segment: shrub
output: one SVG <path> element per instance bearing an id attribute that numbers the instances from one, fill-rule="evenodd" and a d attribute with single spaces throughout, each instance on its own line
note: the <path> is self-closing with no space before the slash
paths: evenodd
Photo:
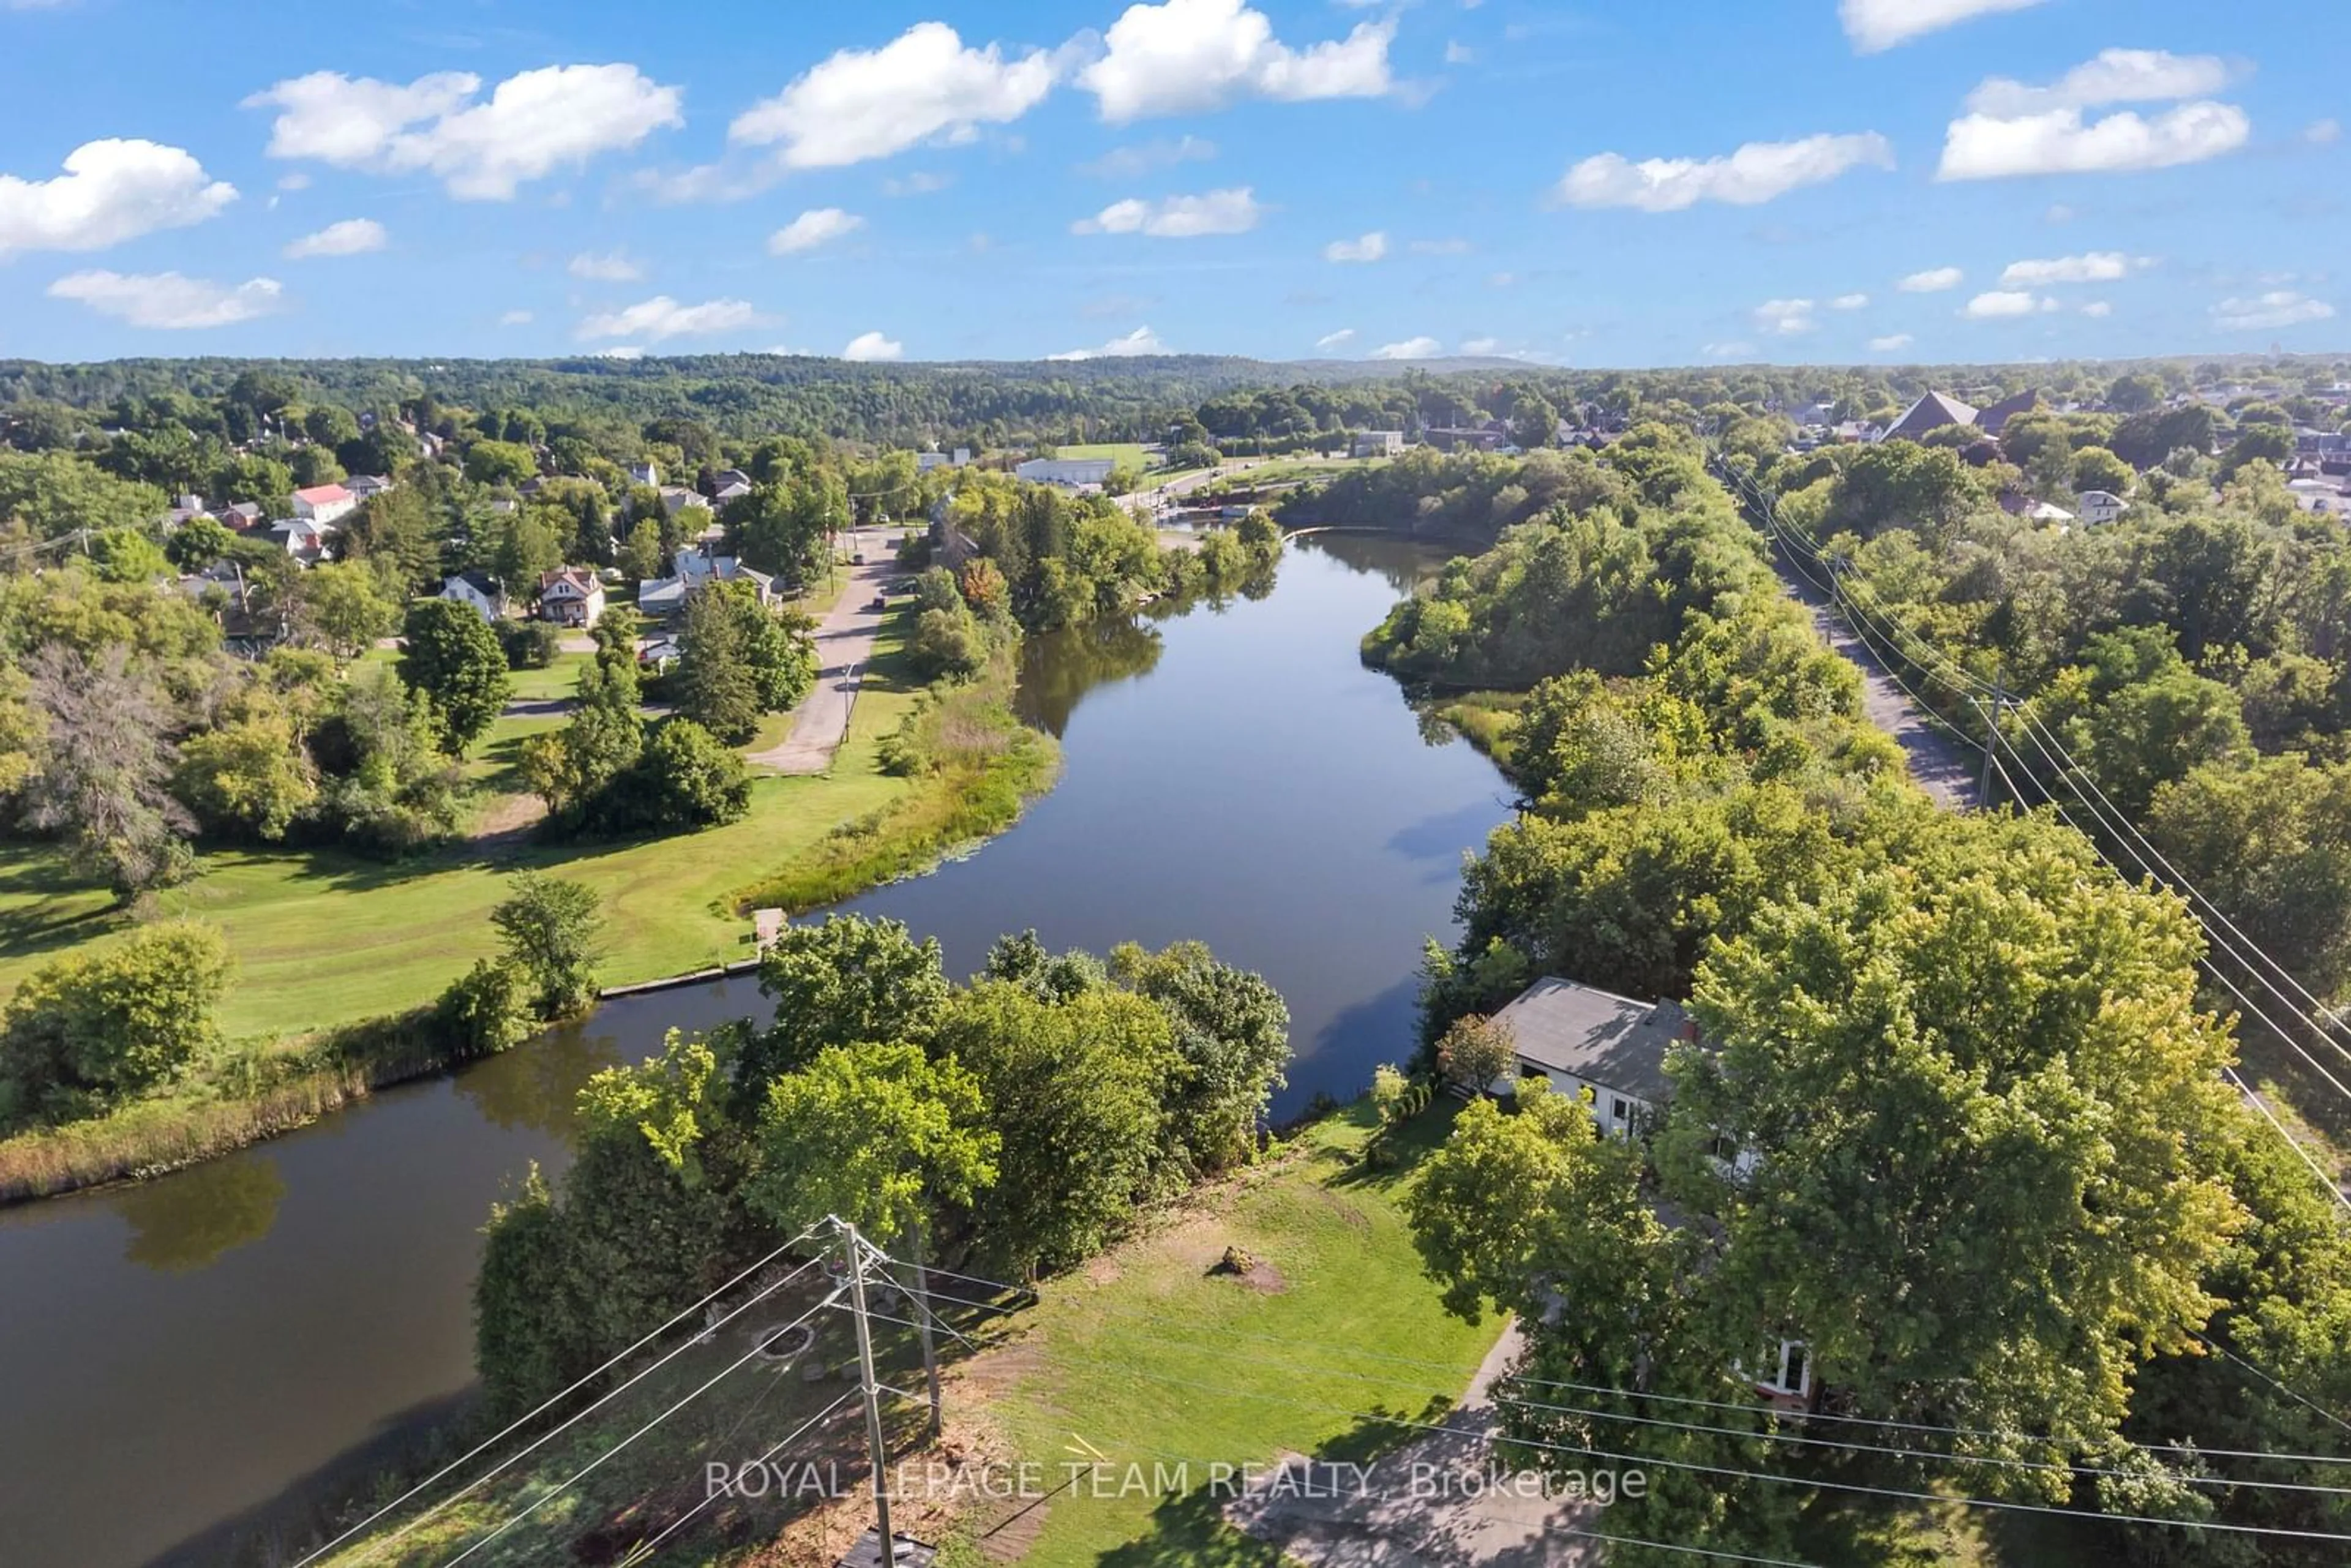
<path id="1" fill-rule="evenodd" d="M 209 926 L 182 922 L 145 928 L 109 950 L 66 955 L 24 980 L 0 1019 L 0 1074 L 16 1082 L 20 1104 L 62 1114 L 122 1099 L 166 1082 L 220 1044 L 214 1012 L 233 974 L 233 959 L 222 934 Z"/>
<path id="2" fill-rule="evenodd" d="M 515 670 L 545 668 L 550 666 L 560 649 L 562 634 L 557 626 L 543 621 L 502 621 L 496 629 L 509 668 Z"/>
<path id="3" fill-rule="evenodd" d="M 499 1053 L 528 1040 L 537 1029 L 529 976 L 513 960 L 483 958 L 444 991 L 436 1004 L 434 1020 L 444 1037 L 458 1043 L 466 1056 L 486 1056 Z"/>
<path id="4" fill-rule="evenodd" d="M 1514 1072 L 1517 1054 L 1508 1026 L 1474 1014 L 1456 1020 L 1437 1043 L 1437 1059 L 1441 1071 L 1456 1083 L 1474 1093 L 1481 1092 L 1497 1079 Z"/>

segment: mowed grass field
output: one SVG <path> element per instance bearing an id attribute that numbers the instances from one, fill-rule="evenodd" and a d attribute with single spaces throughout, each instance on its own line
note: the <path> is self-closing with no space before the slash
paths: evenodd
<path id="1" fill-rule="evenodd" d="M 393 1012 L 427 1001 L 496 943 L 487 918 L 515 870 L 537 866 L 584 882 L 603 895 L 608 957 L 599 972 L 607 984 L 653 978 L 750 955 L 750 924 L 729 908 L 730 894 L 789 867 L 842 823 L 893 803 L 915 786 L 881 772 L 876 747 L 917 701 L 918 689 L 904 670 L 902 627 L 894 616 L 884 629 L 831 776 L 757 779 L 749 814 L 740 822 L 688 835 L 613 843 L 542 846 L 519 834 L 493 835 L 409 862 L 387 863 L 336 851 L 211 850 L 194 881 L 157 896 L 158 913 L 194 916 L 221 927 L 240 965 L 222 1020 L 230 1035 L 282 1037 Z M 45 846 L 0 842 L 0 997 L 40 964 L 74 945 L 109 941 L 129 927 L 106 892 L 70 882 Z M 561 725 L 556 718 L 501 719 L 468 758 L 470 769 L 494 792 L 521 735 Z M 580 658 L 569 655 L 556 670 L 528 673 L 534 695 L 568 695 Z"/>
<path id="2" fill-rule="evenodd" d="M 1053 449 L 1059 457 L 1070 459 L 1086 459 L 1107 458 L 1121 466 L 1141 472 L 1150 467 L 1152 462 L 1144 443 L 1097 443 L 1059 445 Z"/>

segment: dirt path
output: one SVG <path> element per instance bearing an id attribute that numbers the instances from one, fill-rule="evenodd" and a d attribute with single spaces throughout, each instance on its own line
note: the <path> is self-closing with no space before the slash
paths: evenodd
<path id="1" fill-rule="evenodd" d="M 885 613 L 870 607 L 887 581 L 903 574 L 894 558 L 895 531 L 869 531 L 852 551 L 864 553 L 867 564 L 844 568 L 849 579 L 835 604 L 820 623 L 815 635 L 820 666 L 817 685 L 794 712 L 792 727 L 783 741 L 768 750 L 748 755 L 749 763 L 778 773 L 801 775 L 825 772 L 847 734 L 854 702 Z"/>
<path id="2" fill-rule="evenodd" d="M 1974 755 L 1920 711 L 1888 672 L 1870 645 L 1855 635 L 1823 590 L 1796 569 L 1780 547 L 1771 550 L 1774 565 L 1788 591 L 1810 610 L 1819 636 L 1833 649 L 1855 665 L 1863 678 L 1865 712 L 1868 720 L 1891 735 L 1907 753 L 1911 777 L 1946 809 L 1971 809 L 1977 802 L 1978 770 Z"/>

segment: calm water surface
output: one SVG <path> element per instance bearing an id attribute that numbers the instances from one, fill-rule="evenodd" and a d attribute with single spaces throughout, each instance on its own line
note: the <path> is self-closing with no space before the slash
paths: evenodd
<path id="1" fill-rule="evenodd" d="M 470 1289 L 487 1208 L 536 1162 L 551 1174 L 566 1162 L 572 1092 L 592 1071 L 657 1050 L 663 1033 L 759 1010 L 755 985 L 743 979 L 614 1002 L 585 1023 L 451 1077 L 403 1087 L 290 1136 L 158 1182 L 0 1212 L 0 1565 L 90 1568 L 254 1560 L 252 1544 L 329 1481 L 392 1450 L 463 1402 L 471 1381 Z M 1031 642 L 1022 676 L 1026 714 L 1063 739 L 1066 776 L 1018 828 L 960 863 L 845 904 L 939 937 L 954 973 L 977 968 L 996 935 L 1032 925 L 1054 947 L 1202 938 L 1225 959 L 1262 971 L 1290 1000 L 1296 1055 L 1278 1116 L 1326 1092 L 1344 1097 L 1409 1051 L 1414 974 L 1423 936 L 1448 933 L 1460 854 L 1507 817 L 1506 789 L 1492 768 L 1461 742 L 1427 746 L 1392 682 L 1360 667 L 1357 641 L 1435 558 L 1397 539 L 1321 535 L 1293 543 L 1270 596 Z"/>

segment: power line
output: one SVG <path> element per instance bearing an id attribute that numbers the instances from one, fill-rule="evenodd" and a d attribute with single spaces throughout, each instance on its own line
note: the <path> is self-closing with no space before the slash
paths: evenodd
<path id="1" fill-rule="evenodd" d="M 764 1339 L 735 1361 L 557 1484 L 524 1508 L 511 1515 L 490 1532 L 443 1564 L 443 1568 L 453 1568 L 500 1537 L 685 1406 L 737 1369 L 767 1353 L 767 1343 Z M 829 1305 L 841 1293 L 839 1288 L 784 1327 L 799 1327 Z"/>
<path id="2" fill-rule="evenodd" d="M 2135 1479 L 2135 1473 L 2091 1465 L 2033 1460 L 2007 1456 L 1951 1453 L 1932 1449 L 1846 1441 L 1796 1433 L 1739 1428 L 1526 1399 L 1496 1393 L 1494 1402 L 1510 1406 L 1676 1430 L 1890 1457 L 2064 1474 Z M 2221 1476 L 2201 1477 L 2175 1473 L 2174 1479 L 2184 1484 L 2351 1496 L 2351 1488 L 2297 1482 L 2264 1481 Z M 1368 1383 L 1394 1381 L 1371 1374 L 1305 1361 L 1293 1352 L 1279 1359 L 1243 1355 L 1219 1347 L 1220 1359 L 1279 1369 L 1294 1367 Z M 1612 1396 L 1645 1398 L 1665 1396 L 1589 1385 L 1545 1384 L 1545 1380 L 1510 1375 L 1504 1384 L 1575 1387 Z M 1303 1349 L 1330 1349 L 1319 1342 L 1267 1335 L 1245 1335 Z M 1707 1401 L 1675 1401 L 1707 1405 L 1761 1415 L 1764 1406 Z M 2059 1446 L 2054 1439 L 2029 1437 L 2016 1433 L 1984 1433 L 2006 1440 Z M 1197 1349 L 1191 1342 L 1144 1334 L 1170 1349 Z M 2158 1463 L 2167 1457 L 2134 1443 L 2132 1449 Z M 1441 1363 L 1405 1362 L 1407 1365 L 1442 1371 Z M 1152 1322 L 1177 1327 L 1170 1321 L 1153 1317 Z M 1221 1325 L 1215 1332 L 1222 1337 L 1232 1337 Z M 2199 1456 L 2215 1452 L 2198 1448 Z"/>
<path id="3" fill-rule="evenodd" d="M 1813 1410 L 1805 1415 L 1806 1423 L 1825 1423 L 2053 1447 L 2066 1446 L 2073 1439 L 2001 1428 L 1935 1424 Z M 1613 1397 L 1628 1397 L 1671 1405 L 1739 1412 L 1752 1412 L 1755 1405 L 1658 1393 L 1514 1374 L 1513 1381 L 1523 1385 L 1553 1388 Z M 2351 1456 L 2198 1447 L 2194 1450 L 2202 1456 L 2326 1465 L 2351 1465 Z M 999 1292 L 1028 1297 L 1032 1305 L 1040 1299 L 1032 1289 L 933 1266 L 926 1271 L 934 1278 L 956 1280 Z M 1457 1369 L 1447 1364 L 1362 1349 L 1348 1349 L 1347 1355 L 1412 1368 L 1451 1373 Z M 1326 1348 L 1322 1342 L 1220 1326 L 1219 1334 L 1282 1347 L 1309 1346 Z M 1163 1315 L 1095 1304 L 1090 1310 L 1115 1318 L 1180 1329 L 1191 1326 Z M 925 1297 L 948 1304 L 1011 1316 L 1023 1309 L 931 1291 Z"/>
<path id="4" fill-rule="evenodd" d="M 709 1305 L 809 1239 L 818 1228 L 813 1225 L 756 1261 L 706 1296 L 686 1307 L 597 1367 L 403 1493 L 297 1562 L 292 1568 L 303 1568 L 365 1530 L 511 1435 L 612 1370 L 618 1364 Z M 486 1479 L 486 1475 L 444 1501 L 381 1542 L 371 1543 L 360 1555 L 360 1561 L 372 1554 L 375 1550 L 403 1534 Z M 598 1407 L 592 1405 L 546 1436 L 551 1437 Z M 612 1393 L 618 1394 L 638 1379 L 632 1378 Z M 805 1270 L 806 1265 L 787 1278 L 786 1282 Z"/>
<path id="5" fill-rule="evenodd" d="M 2351 1543 L 2351 1535 L 2278 1527 L 2080 1511 L 2073 1508 L 1878 1487 L 1820 1478 L 1793 1476 L 1623 1452 L 1589 1446 L 1513 1437 L 1507 1440 L 1520 1448 L 1583 1455 L 1638 1466 L 1648 1465 L 1730 1478 L 1805 1487 L 1916 1502 L 2053 1515 L 2108 1523 L 2154 1525 L 2264 1537 L 2277 1537 Z M 1295 1409 L 1345 1416 L 1353 1419 L 1428 1432 L 1458 1434 L 1458 1428 L 1385 1414 L 1300 1400 L 1258 1391 L 1203 1384 L 1128 1365 L 1122 1372 L 1148 1381 L 1225 1396 L 1264 1400 Z"/>
<path id="6" fill-rule="evenodd" d="M 755 1469 L 765 1466 L 788 1445 L 831 1416 L 849 1401 L 859 1396 L 861 1390 L 852 1389 L 845 1391 L 817 1413 L 761 1453 L 752 1464 Z M 725 1493 L 721 1491 L 710 1491 L 703 1500 L 674 1520 L 639 1549 L 630 1561 L 641 1563 Z"/>

